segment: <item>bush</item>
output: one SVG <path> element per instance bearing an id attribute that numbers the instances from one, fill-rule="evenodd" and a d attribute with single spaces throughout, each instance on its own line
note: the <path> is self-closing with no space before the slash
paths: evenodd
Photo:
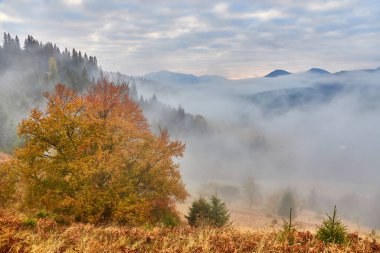
<path id="1" fill-rule="evenodd" d="M 316 237 L 322 241 L 326 244 L 329 243 L 333 243 L 342 244 L 346 242 L 347 238 L 347 229 L 339 219 L 337 219 L 337 215 L 336 207 L 335 205 L 333 215 L 332 217 L 327 214 L 327 219 L 324 218 L 324 219 L 321 226 L 319 226 L 317 232 Z"/>
<path id="2" fill-rule="evenodd" d="M 178 216 L 172 213 L 168 213 L 163 217 L 162 221 L 162 225 L 169 228 L 178 227 L 180 224 L 180 220 Z"/>
<path id="3" fill-rule="evenodd" d="M 206 226 L 221 227 L 228 224 L 230 216 L 226 207 L 225 203 L 215 196 L 213 196 L 208 202 L 205 198 L 201 198 L 193 202 L 189 210 L 189 214 L 186 218 L 190 226 Z"/>
<path id="4" fill-rule="evenodd" d="M 37 221 L 35 219 L 31 218 L 26 218 L 28 219 L 24 219 L 22 222 L 22 224 L 24 227 L 31 228 L 35 228 L 37 225 Z"/>
<path id="5" fill-rule="evenodd" d="M 40 211 L 36 214 L 36 218 L 41 219 L 47 218 L 49 215 L 47 212 L 43 211 Z"/>

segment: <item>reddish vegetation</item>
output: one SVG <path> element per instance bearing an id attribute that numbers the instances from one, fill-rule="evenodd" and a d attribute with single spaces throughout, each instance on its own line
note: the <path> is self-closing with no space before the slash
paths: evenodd
<path id="1" fill-rule="evenodd" d="M 13 215 L 0 214 L 0 252 L 169 252 L 299 252 L 380 252 L 380 244 L 372 237 L 361 237 L 354 233 L 350 234 L 348 243 L 344 245 L 325 245 L 309 232 L 297 232 L 294 245 L 290 245 L 286 242 L 279 242 L 278 237 L 278 231 L 266 231 L 244 232 L 231 228 L 216 229 L 212 228 L 201 228 L 195 229 L 187 227 L 182 227 L 173 229 L 163 228 L 146 229 L 142 228 L 132 228 L 112 226 L 102 227 L 90 225 L 76 224 L 69 226 L 60 226 L 50 219 L 38 219 L 34 225 L 29 221 L 18 218 Z"/>

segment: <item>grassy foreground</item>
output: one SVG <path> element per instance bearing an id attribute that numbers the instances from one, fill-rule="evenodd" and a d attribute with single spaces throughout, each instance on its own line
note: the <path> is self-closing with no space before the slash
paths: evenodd
<path id="1" fill-rule="evenodd" d="M 74 224 L 70 226 L 60 226 L 50 219 L 40 219 L 35 223 L 10 215 L 2 213 L 0 217 L 0 252 L 121 252 L 240 252 L 364 252 L 380 252 L 380 244 L 373 238 L 362 238 L 355 234 L 350 234 L 347 245 L 325 245 L 308 232 L 296 232 L 295 245 L 290 245 L 286 242 L 279 242 L 278 237 L 278 231 L 273 230 L 249 232 L 231 228 L 216 229 L 212 228 L 202 228 L 196 229 L 185 227 L 171 229 L 167 228 L 156 228 L 152 229 L 119 227 L 115 226 L 98 226 L 79 224 Z"/>

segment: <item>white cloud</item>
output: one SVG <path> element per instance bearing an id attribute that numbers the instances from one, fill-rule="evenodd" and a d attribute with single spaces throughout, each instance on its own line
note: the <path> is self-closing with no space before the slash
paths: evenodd
<path id="1" fill-rule="evenodd" d="M 289 15 L 285 13 L 275 9 L 271 9 L 254 11 L 231 11 L 229 5 L 225 3 L 219 3 L 213 7 L 213 13 L 217 14 L 220 18 L 227 19 L 258 19 L 264 21 L 266 21 L 278 18 L 286 17 Z"/>
<path id="2" fill-rule="evenodd" d="M 83 0 L 38 0 L 34 1 L 18 0 L 8 0 L 0 4 L 0 29 L 24 37 L 29 33 L 43 41 L 52 41 L 62 48 L 76 48 L 96 56 L 104 69 L 109 70 L 117 69 L 128 74 L 140 74 L 161 69 L 175 70 L 197 74 L 211 73 L 234 77 L 243 77 L 261 75 L 277 68 L 283 68 L 292 71 L 304 70 L 305 66 L 312 67 L 318 66 L 334 70 L 360 68 L 379 65 L 380 55 L 376 49 L 380 39 L 379 28 L 380 6 L 370 0 L 357 1 L 353 0 L 331 1 L 314 0 L 306 1 L 291 0 L 227 1 L 159 1 L 129 1 L 109 0 L 105 2 L 98 0 L 87 1 Z"/>
<path id="3" fill-rule="evenodd" d="M 0 12 L 0 22 L 11 22 L 18 23 L 23 21 L 21 19 L 12 17 L 2 12 Z"/>
<path id="4" fill-rule="evenodd" d="M 313 11 L 325 11 L 334 10 L 346 7 L 352 4 L 354 2 L 349 0 L 348 0 L 342 1 L 336 1 L 318 2 L 310 2 L 307 6 L 307 8 Z"/>
<path id="5" fill-rule="evenodd" d="M 222 15 L 227 13 L 229 8 L 229 5 L 226 3 L 220 3 L 216 4 L 213 8 L 213 12 L 217 13 L 218 14 L 222 14 Z"/>
<path id="6" fill-rule="evenodd" d="M 63 0 L 65 4 L 69 5 L 73 5 L 76 6 L 81 5 L 83 4 L 83 0 Z"/>
<path id="7" fill-rule="evenodd" d="M 257 18 L 264 21 L 271 20 L 273 19 L 286 17 L 289 16 L 285 13 L 274 9 L 269 9 L 271 10 L 260 11 L 248 13 L 243 13 L 239 15 L 236 15 L 236 17 L 245 18 Z"/>

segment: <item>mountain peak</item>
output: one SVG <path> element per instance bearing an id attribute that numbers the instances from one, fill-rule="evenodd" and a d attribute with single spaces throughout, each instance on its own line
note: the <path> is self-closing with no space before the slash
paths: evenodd
<path id="1" fill-rule="evenodd" d="M 145 78 L 155 81 L 159 82 L 170 83 L 182 83 L 189 84 L 196 83 L 200 80 L 197 76 L 190 74 L 177 73 L 166 70 L 160 70 L 162 71 L 152 72 L 144 75 Z"/>
<path id="2" fill-rule="evenodd" d="M 317 68 L 312 68 L 310 69 L 305 73 L 320 74 L 329 74 L 331 73 L 323 69 Z"/>
<path id="3" fill-rule="evenodd" d="M 265 77 L 275 77 L 287 75 L 292 74 L 289 72 L 284 70 L 278 69 L 276 70 L 275 70 L 266 75 Z"/>

